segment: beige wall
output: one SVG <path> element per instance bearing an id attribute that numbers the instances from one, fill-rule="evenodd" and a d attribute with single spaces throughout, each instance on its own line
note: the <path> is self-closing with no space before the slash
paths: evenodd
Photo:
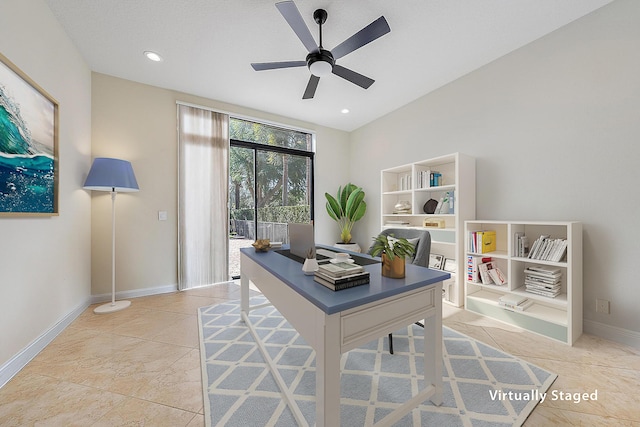
<path id="1" fill-rule="evenodd" d="M 324 210 L 324 191 L 333 192 L 347 180 L 349 172 L 348 133 L 269 114 L 100 74 L 94 73 L 92 80 L 92 157 L 118 157 L 132 161 L 141 192 L 117 195 L 117 289 L 133 295 L 177 288 L 177 156 L 176 101 L 191 103 L 236 114 L 315 131 L 317 144 L 315 194 L 316 239 L 320 242 L 329 243 L 335 241 L 335 231 Z M 92 199 L 92 295 L 101 295 L 110 293 L 110 196 L 94 192 Z M 168 211 L 168 221 L 158 221 L 158 210 Z"/>
<path id="2" fill-rule="evenodd" d="M 90 71 L 45 4 L 39 0 L 1 0 L 0 5 L 0 52 L 59 102 L 59 216 L 43 218 L 0 218 L 0 311 L 2 319 L 0 323 L 0 367 L 70 313 L 86 306 L 90 297 L 90 195 L 81 188 L 90 164 L 90 77 Z"/>
<path id="3" fill-rule="evenodd" d="M 598 329 L 601 324 L 640 332 L 640 311 L 638 307 L 637 259 L 640 230 L 638 226 L 640 167 L 640 24 L 640 1 L 619 0 L 442 88 L 352 133 L 350 149 L 353 157 L 364 152 L 367 160 L 360 168 L 351 167 L 353 181 L 368 182 L 367 194 L 379 194 L 378 176 L 380 169 L 458 151 L 477 157 L 477 219 L 547 220 L 576 220 L 584 222 L 584 306 L 585 328 L 594 332 L 615 333 L 615 328 Z M 368 215 L 355 237 L 361 244 L 380 229 L 380 216 Z M 595 298 L 611 300 L 611 315 L 595 313 Z M 372 212 L 380 212 L 379 197 L 373 197 L 370 205 Z"/>

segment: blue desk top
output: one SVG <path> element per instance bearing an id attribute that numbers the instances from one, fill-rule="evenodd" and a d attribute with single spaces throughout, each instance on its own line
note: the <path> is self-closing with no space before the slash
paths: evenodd
<path id="1" fill-rule="evenodd" d="M 393 279 L 381 276 L 381 264 L 365 265 L 364 269 L 370 272 L 370 284 L 359 286 L 338 291 L 333 291 L 314 281 L 312 276 L 305 275 L 302 271 L 302 264 L 272 250 L 265 252 L 257 252 L 252 248 L 241 248 L 241 252 L 303 296 L 327 314 L 332 314 L 402 293 L 430 285 L 451 278 L 449 273 L 409 264 L 406 265 L 406 277 L 402 279 Z M 365 254 L 358 254 L 360 256 L 371 258 Z M 286 244 L 283 248 L 287 250 Z"/>

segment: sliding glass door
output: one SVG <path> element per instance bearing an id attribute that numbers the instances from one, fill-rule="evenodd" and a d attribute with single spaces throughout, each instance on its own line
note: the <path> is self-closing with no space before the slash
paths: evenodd
<path id="1" fill-rule="evenodd" d="M 238 278 L 240 273 L 239 248 L 251 246 L 255 239 L 268 239 L 273 242 L 288 243 L 287 222 L 310 222 L 313 218 L 313 167 L 312 134 L 283 129 L 252 122 L 232 119 L 230 124 L 231 136 L 229 186 L 229 207 L 230 229 L 229 254 L 229 277 Z"/>

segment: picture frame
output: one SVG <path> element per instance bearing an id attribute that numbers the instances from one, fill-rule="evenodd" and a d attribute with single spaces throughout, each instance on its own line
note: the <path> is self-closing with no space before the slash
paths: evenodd
<path id="1" fill-rule="evenodd" d="M 4 55 L 0 54 L 0 217 L 13 216 L 58 216 L 59 173 L 58 142 L 59 118 L 57 101 L 24 73 Z"/>
<path id="2" fill-rule="evenodd" d="M 439 270 L 442 269 L 444 259 L 443 255 L 435 254 L 430 254 L 429 259 L 429 268 L 435 269 Z"/>
<path id="3" fill-rule="evenodd" d="M 456 270 L 457 264 L 455 259 L 450 258 L 446 258 L 444 261 L 443 265 L 442 270 L 452 273 L 456 272 Z"/>

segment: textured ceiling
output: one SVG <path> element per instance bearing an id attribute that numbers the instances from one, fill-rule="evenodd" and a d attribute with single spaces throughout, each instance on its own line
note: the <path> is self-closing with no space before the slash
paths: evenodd
<path id="1" fill-rule="evenodd" d="M 45 0 L 93 71 L 281 115 L 347 131 L 353 130 L 587 14 L 612 0 L 297 0 L 296 4 L 317 40 L 317 27 L 312 17 L 315 8 L 327 9 L 328 19 L 323 28 L 323 46 L 329 50 L 383 14 L 391 27 L 390 33 L 339 60 L 339 64 L 377 80 L 367 91 L 333 75 L 321 79 L 314 100 L 301 100 L 309 75 L 308 68 L 298 68 L 255 72 L 249 63 L 305 59 L 307 51 L 275 7 L 275 1 L 254 0 Z M 145 50 L 157 51 L 165 60 L 153 64 L 142 55 Z M 349 108 L 350 114 L 340 114 L 343 108 Z"/>

